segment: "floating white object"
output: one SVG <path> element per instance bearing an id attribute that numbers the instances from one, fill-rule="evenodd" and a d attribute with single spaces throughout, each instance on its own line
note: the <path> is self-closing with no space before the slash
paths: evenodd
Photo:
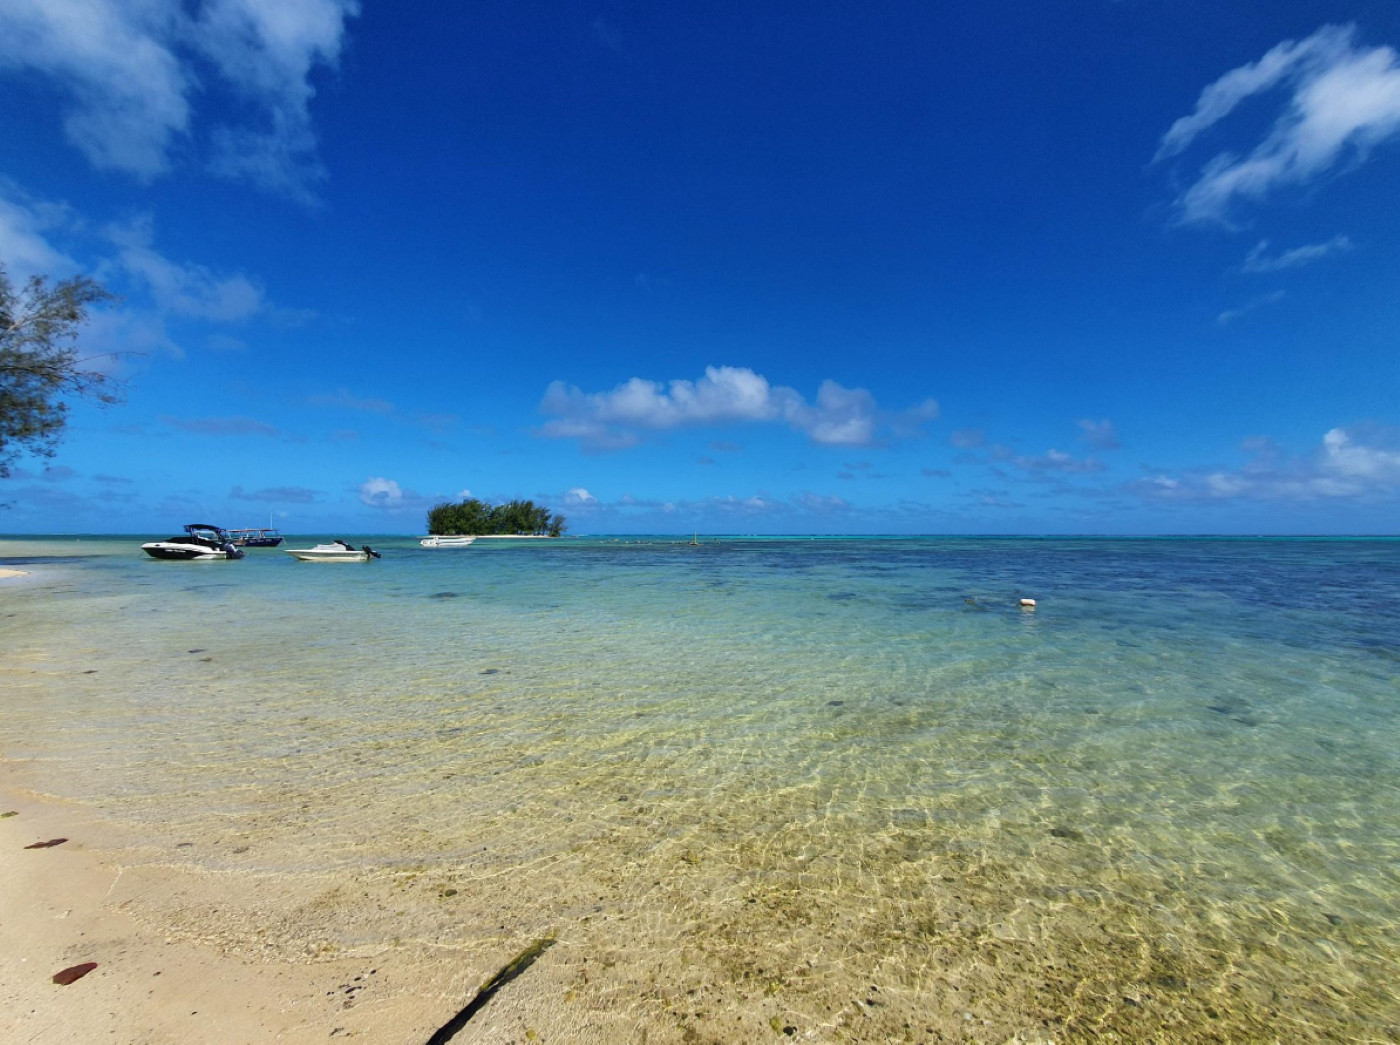
<path id="1" fill-rule="evenodd" d="M 1019 603 L 1020 607 L 1027 609 L 1034 609 L 1036 606 L 1036 600 L 1029 598 L 1020 598 Z"/>

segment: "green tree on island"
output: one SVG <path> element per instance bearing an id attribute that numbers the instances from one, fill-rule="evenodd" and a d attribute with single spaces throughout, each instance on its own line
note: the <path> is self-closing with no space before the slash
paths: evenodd
<path id="1" fill-rule="evenodd" d="M 77 331 L 86 323 L 89 308 L 114 297 L 91 278 L 81 277 L 64 280 L 50 287 L 44 277 L 33 277 L 16 293 L 4 269 L 0 266 L 0 478 L 8 478 L 13 461 L 23 452 L 45 457 L 52 456 L 67 419 L 66 397 L 88 398 L 107 405 L 119 400 L 106 375 L 85 366 L 91 359 L 78 356 Z"/>
<path id="2" fill-rule="evenodd" d="M 529 500 L 516 500 L 496 505 L 473 498 L 468 498 L 459 502 L 443 502 L 430 509 L 427 515 L 427 532 L 431 535 L 543 535 L 558 537 L 564 532 L 566 525 L 565 517 Z"/>

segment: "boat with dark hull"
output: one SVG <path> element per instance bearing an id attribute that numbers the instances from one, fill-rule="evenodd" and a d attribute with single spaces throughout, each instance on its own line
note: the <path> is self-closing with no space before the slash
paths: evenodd
<path id="1" fill-rule="evenodd" d="M 283 537 L 276 528 L 242 528 L 227 531 L 231 543 L 240 547 L 276 547 L 281 544 Z"/>
<path id="2" fill-rule="evenodd" d="M 174 536 L 161 541 L 151 542 L 141 545 L 142 550 L 153 558 L 169 560 L 196 560 L 239 559 L 244 557 L 244 551 L 233 543 L 228 532 L 219 527 L 208 524 L 187 524 L 184 536 Z"/>

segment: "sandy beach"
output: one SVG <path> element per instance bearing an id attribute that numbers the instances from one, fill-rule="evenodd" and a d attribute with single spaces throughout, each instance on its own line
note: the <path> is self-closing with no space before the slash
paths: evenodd
<path id="1" fill-rule="evenodd" d="M 382 1042 L 425 1042 L 450 1004 L 406 986 L 401 967 L 359 959 L 294 964 L 250 964 L 221 953 L 217 947 L 164 937 L 158 927 L 135 917 L 130 909 L 154 891 L 210 888 L 178 870 L 125 872 L 105 850 L 89 843 L 98 826 L 70 807 L 16 787 L 8 771 L 0 788 L 0 812 L 15 812 L 0 822 L 0 945 L 0 1037 L 9 1042 L 116 1041 L 159 1043 L 321 1042 L 336 1037 Z M 58 986 L 51 978 L 61 970 L 86 962 L 97 962 L 96 969 L 70 985 Z M 48 848 L 25 849 L 30 844 L 60 838 L 68 841 Z"/>
<path id="2" fill-rule="evenodd" d="M 317 941 L 308 939 L 300 960 L 255 962 L 212 939 L 200 940 L 150 917 L 171 901 L 216 912 L 226 899 L 241 908 L 253 902 L 269 924 L 305 898 L 286 888 L 260 889 L 258 881 L 234 880 L 175 865 L 126 867 L 115 859 L 113 827 L 56 798 L 37 794 L 21 785 L 14 767 L 0 762 L 0 814 L 0 849 L 0 1040 L 13 1043 L 110 1040 L 157 1045 L 196 1042 L 220 1045 L 260 1042 L 310 1043 L 344 1039 L 398 1045 L 425 1043 L 466 1006 L 499 968 L 450 950 L 417 947 L 401 941 L 348 956 L 330 956 Z M 570 1026 L 557 1010 L 564 991 L 546 956 L 524 979 L 506 988 L 451 1040 L 458 1042 L 546 1041 L 533 1025 Z M 66 986 L 53 982 L 57 972 L 93 962 L 96 968 Z M 237 915 L 242 925 L 233 931 L 254 938 L 262 931 L 256 920 Z M 516 956 L 499 947 L 502 966 Z M 25 847 L 62 838 L 63 843 L 40 848 Z M 548 1040 L 573 1040 L 554 1033 Z"/>

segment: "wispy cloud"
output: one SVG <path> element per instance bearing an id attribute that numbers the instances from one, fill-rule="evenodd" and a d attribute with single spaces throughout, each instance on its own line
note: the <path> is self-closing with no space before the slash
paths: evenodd
<path id="1" fill-rule="evenodd" d="M 1275 291 L 1254 298 L 1242 305 L 1235 308 L 1222 311 L 1216 318 L 1216 324 L 1223 326 L 1228 325 L 1251 313 L 1275 304 L 1283 300 L 1285 295 L 1283 291 Z"/>
<path id="2" fill-rule="evenodd" d="M 358 397 L 345 388 L 341 387 L 331 393 L 316 394 L 307 397 L 306 404 L 316 407 L 327 407 L 383 415 L 393 414 L 396 409 L 394 403 L 374 397 Z"/>
<path id="3" fill-rule="evenodd" d="M 1028 479 L 1043 482 L 1053 479 L 1063 484 L 1068 476 L 1090 474 L 1104 471 L 1108 466 L 1092 454 L 1082 457 L 1053 447 L 1040 454 L 1020 453 L 1008 445 L 989 440 L 984 429 L 961 429 L 953 432 L 949 442 L 962 452 L 954 458 L 955 463 L 967 465 L 987 465 L 992 473 L 1004 481 L 1020 481 Z M 1120 444 L 1115 427 L 1110 420 L 1081 419 L 1077 424 L 1080 431 L 1079 439 L 1094 451 L 1111 451 L 1119 448 Z M 1019 477 L 1011 468 L 1022 473 Z"/>
<path id="4" fill-rule="evenodd" d="M 461 422 L 460 414 L 423 411 L 400 411 L 395 403 L 373 396 L 359 396 L 343 386 L 332 392 L 309 395 L 304 401 L 309 406 L 369 414 L 391 419 L 396 422 L 416 427 L 437 435 L 445 434 L 456 428 Z"/>
<path id="5" fill-rule="evenodd" d="M 1324 435 L 1317 450 L 1305 458 L 1289 459 L 1267 440 L 1254 440 L 1245 446 L 1251 457 L 1241 469 L 1198 470 L 1178 474 L 1158 473 L 1130 483 L 1127 490 L 1147 500 L 1198 503 L 1240 500 L 1293 502 L 1400 497 L 1400 430 L 1376 425 L 1360 425 L 1347 428 L 1333 428 Z"/>
<path id="6" fill-rule="evenodd" d="M 119 295 L 119 301 L 92 314 L 84 339 L 100 360 L 97 367 L 115 367 L 120 358 L 157 352 L 181 359 L 185 351 L 176 340 L 190 330 L 190 321 L 217 326 L 259 320 L 277 323 L 297 313 L 271 305 L 259 281 L 242 274 L 219 272 L 198 263 L 173 261 L 157 248 L 154 221 L 147 215 L 108 225 L 95 224 L 64 203 L 39 199 L 6 179 L 0 178 L 0 260 L 16 283 L 36 274 L 60 280 L 86 271 Z M 202 338 L 204 344 L 221 352 L 247 347 L 224 334 L 214 333 Z"/>
<path id="7" fill-rule="evenodd" d="M 1021 470 L 1032 473 L 1085 474 L 1102 471 L 1106 466 L 1094 457 L 1077 458 L 1068 453 L 1053 448 L 1040 455 L 1018 455 L 1010 459 L 1010 463 Z"/>
<path id="8" fill-rule="evenodd" d="M 172 261 L 154 249 L 154 227 L 150 218 L 146 217 L 107 228 L 107 236 L 117 248 L 117 261 L 125 271 L 146 285 L 159 310 L 173 314 L 216 322 L 235 322 L 248 319 L 264 307 L 264 294 L 259 286 L 243 275 L 222 276 L 199 264 L 180 264 Z"/>
<path id="9" fill-rule="evenodd" d="M 264 189 L 305 200 L 312 199 L 311 186 L 324 175 L 311 125 L 312 71 L 338 65 L 348 19 L 359 13 L 357 0 L 209 0 L 196 6 L 176 0 L 9 0 L 0 7 L 0 69 L 28 70 L 49 77 L 67 97 L 68 110 L 63 126 L 68 139 L 98 168 L 119 170 L 147 182 L 170 170 L 174 153 L 191 145 L 196 100 L 207 100 L 217 87 L 229 95 L 224 111 L 242 113 L 241 123 L 214 123 L 210 136 L 215 149 L 208 161 L 215 173 L 251 181 Z M 196 73 L 197 62 L 218 74 L 213 78 Z"/>
<path id="10" fill-rule="evenodd" d="M 1181 222 L 1225 222 L 1236 200 L 1260 200 L 1282 186 L 1304 184 L 1334 168 L 1343 157 L 1361 161 L 1375 145 L 1400 132 L 1400 64 L 1389 46 L 1367 47 L 1357 44 L 1355 27 L 1328 25 L 1301 41 L 1284 41 L 1255 62 L 1231 70 L 1203 90 L 1192 113 L 1177 120 L 1164 136 L 1156 157 L 1158 161 L 1181 154 L 1249 98 L 1284 87 L 1290 94 L 1268 132 L 1246 155 L 1223 151 L 1207 162 L 1196 181 L 1175 201 Z"/>
<path id="11" fill-rule="evenodd" d="M 775 385 L 749 368 L 710 366 L 699 380 L 676 379 L 665 384 L 636 377 L 608 392 L 588 393 L 558 380 L 550 384 L 540 405 L 541 412 L 554 417 L 540 429 L 543 436 L 578 439 L 593 450 L 626 448 L 640 442 L 642 432 L 743 423 L 783 423 L 823 446 L 873 446 L 881 430 L 902 423 L 920 424 L 937 417 L 937 404 L 930 399 L 910 410 L 894 414 L 880 411 L 872 394 L 864 389 L 849 389 L 832 380 L 823 381 L 812 404 L 793 388 Z"/>
<path id="12" fill-rule="evenodd" d="M 975 506 L 981 508 L 989 508 L 1003 510 L 1016 510 L 1024 508 L 1024 504 L 1011 500 L 1008 491 L 1003 490 L 978 489 L 969 491 L 968 495 Z"/>
<path id="13" fill-rule="evenodd" d="M 234 486 L 229 495 L 231 499 L 255 502 L 306 504 L 316 503 L 322 495 L 320 491 L 294 486 L 269 488 L 253 491 L 246 491 L 240 486 Z"/>
<path id="14" fill-rule="evenodd" d="M 1249 273 L 1270 273 L 1300 267 L 1334 254 L 1349 251 L 1353 245 L 1347 236 L 1339 235 L 1326 242 L 1302 246 L 1271 254 L 1268 240 L 1261 240 L 1251 251 L 1242 266 L 1242 271 Z"/>
<path id="15" fill-rule="evenodd" d="M 53 244 L 50 237 L 52 230 L 73 223 L 71 211 L 66 207 L 34 199 L 6 181 L 0 181 L 0 258 L 13 282 L 19 284 L 36 275 L 68 276 L 79 271 L 79 264 Z"/>
<path id="16" fill-rule="evenodd" d="M 275 437 L 279 435 L 279 430 L 272 425 L 243 416 L 226 417 L 182 418 L 162 414 L 159 419 L 164 423 L 176 429 L 190 434 L 232 436 L 264 436 Z"/>
<path id="17" fill-rule="evenodd" d="M 1081 433 L 1080 440 L 1094 450 L 1106 451 L 1119 449 L 1121 445 L 1116 428 L 1110 420 L 1104 419 L 1097 421 L 1090 419 L 1081 419 L 1078 423 Z"/>

